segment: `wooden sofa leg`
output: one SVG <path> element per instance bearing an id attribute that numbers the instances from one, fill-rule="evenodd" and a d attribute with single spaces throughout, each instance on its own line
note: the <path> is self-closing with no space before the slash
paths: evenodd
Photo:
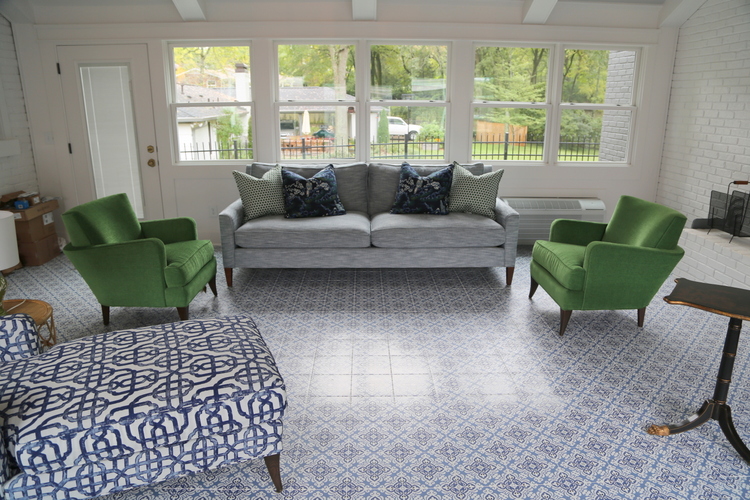
<path id="1" fill-rule="evenodd" d="M 211 290 L 215 297 L 219 295 L 217 293 L 216 280 L 216 276 L 214 275 L 212 279 L 208 282 L 208 284 Z"/>
<path id="2" fill-rule="evenodd" d="M 572 310 L 564 310 L 560 309 L 560 327 L 559 334 L 561 337 L 564 333 L 572 313 Z"/>
<path id="3" fill-rule="evenodd" d="M 233 268 L 224 268 L 226 281 L 228 287 L 232 287 L 233 286 L 232 277 Z"/>
<path id="4" fill-rule="evenodd" d="M 183 321 L 188 320 L 189 316 L 189 307 L 176 307 L 180 320 Z"/>
<path id="5" fill-rule="evenodd" d="M 644 323 L 646 308 L 647 307 L 644 307 L 637 310 L 637 323 L 638 327 L 643 327 Z"/>
<path id="6" fill-rule="evenodd" d="M 529 295 L 529 299 L 531 299 L 535 293 L 539 285 L 532 277 L 531 279 L 531 283 Z"/>
<path id="7" fill-rule="evenodd" d="M 512 283 L 514 271 L 515 267 L 506 267 L 506 286 L 510 286 Z"/>
<path id="8" fill-rule="evenodd" d="M 281 492 L 283 488 L 281 479 L 280 470 L 280 454 L 274 454 L 276 455 L 265 456 L 264 460 L 269 474 L 277 492 Z"/>
<path id="9" fill-rule="evenodd" d="M 103 306 L 101 306 L 103 317 L 103 323 L 105 326 L 110 324 L 110 306 L 101 305 Z"/>

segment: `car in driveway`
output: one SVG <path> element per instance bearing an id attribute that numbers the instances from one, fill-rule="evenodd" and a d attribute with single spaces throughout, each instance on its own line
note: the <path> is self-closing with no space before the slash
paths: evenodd
<path id="1" fill-rule="evenodd" d="M 422 130 L 422 126 L 411 124 L 407 124 L 402 118 L 393 116 L 388 116 L 389 131 L 389 135 L 394 136 L 408 136 L 409 140 L 415 140 L 417 136 Z"/>

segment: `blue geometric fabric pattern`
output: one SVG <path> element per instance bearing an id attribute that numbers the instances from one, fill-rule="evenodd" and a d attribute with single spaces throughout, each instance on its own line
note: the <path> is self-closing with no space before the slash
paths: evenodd
<path id="1" fill-rule="evenodd" d="M 454 165 L 450 165 L 445 168 L 432 173 L 427 176 L 420 176 L 409 163 L 403 162 L 401 169 L 399 184 L 394 203 L 390 213 L 395 214 L 417 214 L 421 213 L 439 215 L 445 215 L 449 213 L 448 209 L 452 182 Z"/>
<path id="2" fill-rule="evenodd" d="M 251 319 L 243 315 L 219 319 L 204 319 L 105 333 L 57 345 L 41 355 L 0 365 L 0 415 L 5 452 L 19 471 L 4 484 L 6 499 L 34 498 L 59 499 L 92 497 L 258 457 L 277 454 L 281 451 L 282 419 L 286 406 L 285 387 L 272 355 Z M 6 478 L 13 473 L 7 463 Z"/>
<path id="3" fill-rule="evenodd" d="M 33 319 L 26 314 L 12 314 L 1 317 L 3 320 L 0 324 L 0 363 L 21 359 L 35 355 L 39 352 L 39 340 L 37 331 Z"/>
<path id="4" fill-rule="evenodd" d="M 334 165 L 328 165 L 309 179 L 282 167 L 282 173 L 284 196 L 285 218 L 299 218 L 344 215 L 346 211 L 339 198 Z"/>

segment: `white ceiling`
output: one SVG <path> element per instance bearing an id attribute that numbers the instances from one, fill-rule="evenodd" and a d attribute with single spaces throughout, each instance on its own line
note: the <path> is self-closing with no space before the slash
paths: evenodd
<path id="1" fill-rule="evenodd" d="M 14 23 L 49 24 L 89 24 L 177 22 L 282 21 L 380 21 L 497 23 L 502 24 L 548 24 L 552 25 L 651 28 L 682 25 L 706 0 L 0 0 L 0 13 Z"/>

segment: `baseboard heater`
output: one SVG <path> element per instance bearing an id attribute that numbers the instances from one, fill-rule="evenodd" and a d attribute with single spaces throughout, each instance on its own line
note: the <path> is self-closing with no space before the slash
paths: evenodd
<path id="1" fill-rule="evenodd" d="M 604 222 L 605 206 L 602 200 L 594 198 L 559 198 L 504 197 L 505 201 L 520 214 L 519 231 L 519 244 L 533 244 L 537 239 L 545 240 L 549 238 L 550 225 L 556 219 L 572 219 L 597 222 Z"/>

